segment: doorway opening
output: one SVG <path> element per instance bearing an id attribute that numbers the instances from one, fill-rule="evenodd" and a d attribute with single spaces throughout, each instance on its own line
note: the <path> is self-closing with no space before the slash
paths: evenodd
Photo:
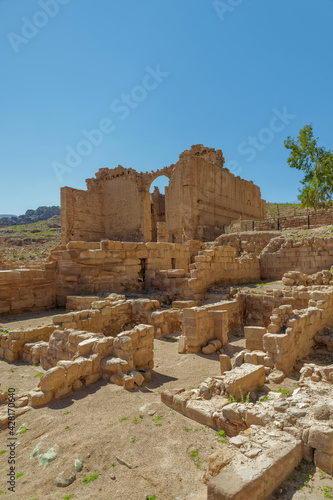
<path id="1" fill-rule="evenodd" d="M 160 176 L 151 183 L 150 189 L 150 201 L 151 223 L 151 241 L 155 242 L 159 241 L 158 237 L 158 233 L 163 234 L 163 230 L 158 231 L 158 223 L 161 230 L 163 227 L 163 223 L 165 224 L 166 220 L 165 207 L 165 198 L 166 194 L 169 184 L 169 178 L 165 176 Z"/>

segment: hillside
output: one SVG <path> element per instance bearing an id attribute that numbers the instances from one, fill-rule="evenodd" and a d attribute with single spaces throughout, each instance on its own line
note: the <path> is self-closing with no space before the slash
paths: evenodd
<path id="1" fill-rule="evenodd" d="M 28 209 L 24 215 L 17 216 L 9 215 L 0 215 L 0 226 L 9 226 L 21 224 L 27 224 L 40 221 L 41 220 L 46 220 L 54 216 L 60 216 L 60 206 L 49 206 L 51 207 L 42 206 L 34 210 Z"/>
<path id="2" fill-rule="evenodd" d="M 24 267 L 32 265 L 38 265 L 44 262 L 48 255 L 51 249 L 60 244 L 61 239 L 60 216 L 55 216 L 45 221 L 40 221 L 28 224 L 4 227 L 0 228 L 0 269 L 10 269 L 16 267 Z"/>

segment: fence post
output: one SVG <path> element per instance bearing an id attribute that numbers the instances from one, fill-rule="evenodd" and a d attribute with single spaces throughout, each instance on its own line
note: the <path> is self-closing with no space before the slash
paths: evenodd
<path id="1" fill-rule="evenodd" d="M 308 230 L 310 227 L 310 216 L 308 213 Z"/>
<path id="2" fill-rule="evenodd" d="M 254 219 L 252 222 L 252 231 L 254 231 Z"/>
<path id="3" fill-rule="evenodd" d="M 280 230 L 280 221 L 278 216 L 277 221 L 277 230 Z"/>

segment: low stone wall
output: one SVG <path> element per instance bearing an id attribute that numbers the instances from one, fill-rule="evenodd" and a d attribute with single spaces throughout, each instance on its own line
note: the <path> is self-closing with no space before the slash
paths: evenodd
<path id="1" fill-rule="evenodd" d="M 260 256 L 260 266 L 261 278 L 265 280 L 280 280 L 287 271 L 299 271 L 303 273 L 313 274 L 326 269 L 330 269 L 333 264 L 333 238 L 309 238 L 299 241 L 282 237 L 279 237 L 272 240 L 263 251 Z"/>
<path id="2" fill-rule="evenodd" d="M 111 297 L 93 302 L 90 309 L 58 315 L 53 317 L 53 323 L 58 328 L 64 329 L 73 328 L 90 332 L 101 333 L 105 335 L 115 335 L 121 332 L 127 326 L 131 326 L 132 318 L 132 312 L 131 303 L 125 300 L 124 296 Z"/>
<path id="3" fill-rule="evenodd" d="M 31 328 L 24 330 L 13 330 L 7 333 L 0 333 L 0 359 L 4 359 L 11 362 L 14 362 L 24 358 L 24 345 L 37 342 L 48 341 L 52 332 L 54 331 L 54 326 L 49 325 L 36 328 Z"/>
<path id="4" fill-rule="evenodd" d="M 152 279 L 152 287 L 159 290 L 165 290 L 175 297 L 182 297 L 186 299 L 202 300 L 205 292 L 210 286 L 246 283 L 254 282 L 260 280 L 259 259 L 253 254 L 244 253 L 241 257 L 236 257 L 236 249 L 228 246 L 220 246 L 199 251 L 199 254 L 194 257 L 194 262 L 189 265 L 189 275 L 185 269 L 163 270 L 156 272 L 154 281 Z"/>
<path id="5" fill-rule="evenodd" d="M 139 292 L 151 286 L 151 282 L 155 279 L 157 270 L 164 269 L 182 268 L 187 272 L 192 258 L 204 244 L 195 241 L 184 244 L 166 243 L 134 243 L 103 240 L 97 243 L 79 242 L 70 242 L 65 246 L 59 247 L 50 254 L 49 261 L 56 262 L 57 272 L 56 288 L 57 294 L 57 303 L 61 306 L 65 305 L 68 295 L 91 295 L 109 292 Z"/>
<path id="6" fill-rule="evenodd" d="M 253 294 L 241 292 L 240 297 L 244 314 L 243 316 L 245 325 L 254 326 L 263 326 L 268 327 L 271 321 L 270 317 L 271 317 L 273 309 L 280 307 L 282 305 L 291 305 L 293 309 L 302 309 L 308 307 L 308 303 L 310 299 L 310 291 L 294 288 L 293 289 L 275 290 L 256 293 Z"/>
<path id="7" fill-rule="evenodd" d="M 268 232 L 242 232 L 230 234 L 224 234 L 217 238 L 214 243 L 215 246 L 230 246 L 236 249 L 236 255 L 239 256 L 244 252 L 256 254 L 254 255 L 259 256 L 262 251 L 273 238 L 281 235 L 278 231 L 270 231 Z"/>
<path id="8" fill-rule="evenodd" d="M 154 340 L 153 327 L 146 325 L 139 325 L 131 330 L 123 332 L 114 338 L 96 334 L 71 330 L 55 330 L 51 336 L 49 344 L 42 343 L 40 347 L 40 361 L 42 366 L 48 369 L 41 378 L 36 389 L 28 393 L 29 405 L 35 407 L 41 406 L 67 394 L 72 390 L 79 389 L 86 385 L 90 385 L 103 377 L 105 379 L 129 389 L 133 388 L 135 383 L 140 386 L 144 381 L 144 377 L 141 372 L 153 370 L 153 344 Z"/>
<path id="9" fill-rule="evenodd" d="M 324 328 L 333 326 L 333 321 L 331 312 L 333 305 L 333 289 L 327 289 L 325 290 L 314 290 L 309 293 L 310 297 L 308 309 L 304 309 L 299 311 L 292 310 L 292 306 L 281 306 L 273 311 L 271 318 L 271 322 L 268 328 L 268 333 L 264 335 L 263 340 L 264 349 L 273 360 L 276 368 L 287 374 L 291 371 L 296 361 L 305 357 L 310 353 L 315 343 L 315 336 L 324 330 Z"/>
<path id="10" fill-rule="evenodd" d="M 96 301 L 100 300 L 100 296 L 94 295 L 96 296 L 67 296 L 66 309 L 70 311 L 78 311 L 85 310 L 90 308 L 92 303 Z"/>
<path id="11" fill-rule="evenodd" d="M 56 304 L 55 277 L 55 265 L 46 265 L 44 269 L 21 269 L 4 271 L 0 271 L 0 315 L 12 315 L 22 313 L 28 311 L 39 311 L 53 308 Z"/>
<path id="12" fill-rule="evenodd" d="M 148 253 L 144 243 L 127 243 L 107 241 L 102 241 L 98 243 L 76 242 L 69 242 L 66 247 L 51 252 L 49 259 L 57 263 L 57 277 L 56 281 L 57 301 L 59 306 L 66 305 L 67 295 L 90 295 L 129 290 L 133 292 L 143 290 L 143 284 L 139 279 L 139 274 L 141 270 L 141 259 L 147 258 Z"/>
<path id="13" fill-rule="evenodd" d="M 185 290 L 185 298 L 201 299 L 208 287 L 215 285 L 232 285 L 255 282 L 260 280 L 260 276 L 259 261 L 255 255 L 245 253 L 240 257 L 236 257 L 236 249 L 228 246 L 223 246 L 212 249 L 200 251 L 198 256 L 194 257 L 194 262 L 190 267 L 190 278 L 188 282 L 189 290 Z"/>

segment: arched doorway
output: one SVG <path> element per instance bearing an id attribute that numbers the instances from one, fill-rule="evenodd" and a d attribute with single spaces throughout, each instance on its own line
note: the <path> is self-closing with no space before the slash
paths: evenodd
<path id="1" fill-rule="evenodd" d="M 167 236 L 166 233 L 166 205 L 165 200 L 166 194 L 169 184 L 169 179 L 166 175 L 161 175 L 152 182 L 149 190 L 150 196 L 151 227 L 151 242 L 162 241 L 166 241 Z"/>

